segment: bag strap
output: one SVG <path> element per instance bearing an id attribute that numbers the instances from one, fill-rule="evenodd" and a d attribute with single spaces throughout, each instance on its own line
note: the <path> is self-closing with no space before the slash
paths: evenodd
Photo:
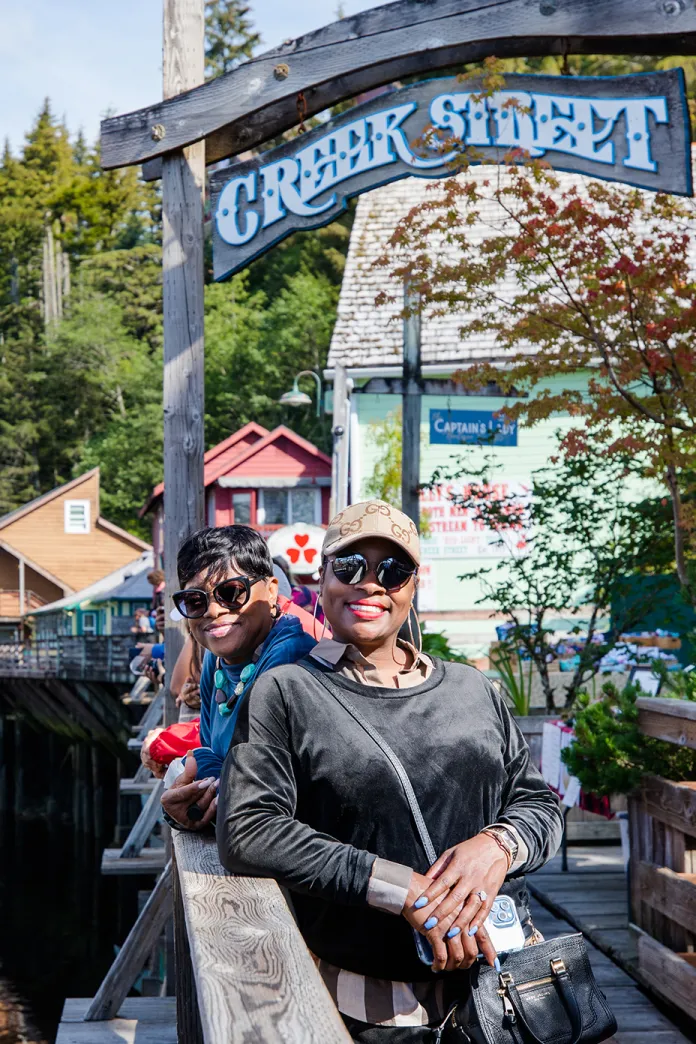
<path id="1" fill-rule="evenodd" d="M 578 1044 L 582 1036 L 583 1028 L 582 1015 L 570 976 L 564 965 L 561 971 L 552 967 L 555 982 L 558 987 L 560 996 L 570 1020 L 572 1038 L 567 1044 Z M 506 991 L 518 1019 L 527 1035 L 537 1044 L 545 1044 L 544 1040 L 536 1035 L 531 1028 L 525 1016 L 522 1000 L 516 986 L 513 981 L 506 984 Z"/>
<path id="2" fill-rule="evenodd" d="M 353 718 L 374 742 L 390 762 L 399 779 L 406 796 L 416 828 L 426 855 L 431 865 L 435 863 L 438 858 L 417 799 L 406 770 L 395 752 L 372 725 L 348 699 L 345 694 L 327 673 L 305 660 L 298 663 L 301 667 L 317 679 L 336 700 Z"/>

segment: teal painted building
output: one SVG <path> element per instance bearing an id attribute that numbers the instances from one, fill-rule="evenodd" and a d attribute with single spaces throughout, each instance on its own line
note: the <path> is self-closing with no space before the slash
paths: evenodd
<path id="1" fill-rule="evenodd" d="M 359 198 L 326 375 L 331 381 L 336 364 L 345 365 L 352 388 L 350 399 L 350 500 L 362 499 L 381 452 L 375 437 L 388 417 L 398 420 L 401 408 L 402 330 L 397 303 L 376 307 L 376 295 L 384 290 L 399 301 L 403 291 L 374 260 L 382 254 L 397 223 L 428 191 L 428 182 L 414 178 L 383 186 Z M 501 465 L 494 478 L 510 491 L 528 489 L 532 473 L 547 464 L 557 445 L 556 433 L 570 427 L 570 417 L 561 414 L 531 428 L 504 428 L 491 446 L 470 444 L 502 422 L 493 418 L 507 403 L 495 387 L 475 396 L 467 393 L 452 377 L 473 360 L 488 360 L 504 368 L 505 354 L 488 335 L 464 341 L 460 334 L 462 315 L 426 316 L 422 319 L 422 369 L 425 387 L 421 417 L 421 482 L 428 482 L 436 469 L 451 468 L 462 454 L 476 466 L 488 454 Z M 484 655 L 495 636 L 496 619 L 491 617 L 491 607 L 481 602 L 482 588 L 478 580 L 460 581 L 459 575 L 491 567 L 502 553 L 492 545 L 492 534 L 457 509 L 446 494 L 457 490 L 443 485 L 438 492 L 423 492 L 420 513 L 429 520 L 429 535 L 423 539 L 423 562 L 419 600 L 420 613 L 431 630 L 445 630 L 454 645 L 472 655 Z M 489 225 L 471 226 L 470 235 L 481 239 L 491 232 Z M 490 167 L 467 172 L 467 177 L 490 177 Z M 580 179 L 573 175 L 560 175 L 563 187 Z M 573 386 L 582 389 L 586 381 L 575 376 Z"/>
<path id="2" fill-rule="evenodd" d="M 153 554 L 147 551 L 139 558 L 84 589 L 34 611 L 28 618 L 37 639 L 50 639 L 56 637 L 106 636 L 128 634 L 135 621 L 135 611 L 139 608 L 149 609 L 152 601 L 152 588 L 147 579 L 147 574 L 153 567 Z"/>

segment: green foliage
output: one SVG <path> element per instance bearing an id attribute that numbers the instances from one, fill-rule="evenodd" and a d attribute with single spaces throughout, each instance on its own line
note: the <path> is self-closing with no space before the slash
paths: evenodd
<path id="1" fill-rule="evenodd" d="M 368 442 L 376 448 L 378 454 L 372 474 L 364 483 L 363 495 L 368 498 L 381 499 L 397 507 L 401 507 L 402 436 L 402 420 L 400 410 L 388 414 L 384 420 L 372 423 L 369 428 Z"/>
<path id="2" fill-rule="evenodd" d="M 673 781 L 692 780 L 696 777 L 696 752 L 647 737 L 639 730 L 636 698 L 645 694 L 639 686 L 627 685 L 621 692 L 612 682 L 603 685 L 601 698 L 594 703 L 585 692 L 578 699 L 575 720 L 575 743 L 562 751 L 562 758 L 572 774 L 578 777 L 585 791 L 605 796 L 631 792 L 639 785 L 643 774 L 658 775 Z"/>
<path id="3" fill-rule="evenodd" d="M 513 640 L 509 640 L 500 644 L 490 657 L 491 667 L 499 673 L 505 693 L 518 716 L 527 716 L 530 712 L 534 670 L 534 661 L 530 658 L 524 660 L 521 654 L 519 646 L 513 635 Z"/>
<path id="4" fill-rule="evenodd" d="M 472 363 L 457 378 L 472 391 L 495 381 L 510 398 L 508 416 L 530 425 L 561 412 L 575 417 L 576 425 L 565 437 L 562 451 L 569 456 L 591 450 L 609 456 L 639 455 L 647 473 L 661 484 L 672 508 L 672 562 L 689 599 L 696 605 L 696 493 L 693 462 L 696 449 L 696 285 L 691 264 L 694 236 L 694 209 L 690 201 L 590 180 L 564 188 L 548 165 L 514 157 L 502 177 L 469 176 L 465 155 L 461 177 L 449 179 L 401 221 L 380 261 L 401 284 L 407 278 L 420 293 L 425 311 L 453 312 L 461 316 L 461 338 L 491 339 L 507 361 L 504 369 L 493 363 Z M 478 222 L 489 230 L 483 239 L 469 230 Z"/>
<path id="5" fill-rule="evenodd" d="M 463 663 L 467 664 L 469 661 L 465 655 L 456 653 L 452 648 L 446 635 L 442 632 L 428 632 L 425 626 L 421 626 L 423 646 L 423 650 L 426 654 L 437 657 L 446 661 Z"/>
<path id="6" fill-rule="evenodd" d="M 261 41 L 260 34 L 254 31 L 252 21 L 249 16 L 250 6 L 238 0 L 206 0 L 205 13 L 206 44 L 205 48 L 206 68 L 206 78 L 213 78 L 229 71 L 242 62 L 252 57 L 254 50 Z"/>
<path id="7" fill-rule="evenodd" d="M 18 158 L 6 146 L 0 164 L 0 513 L 4 513 L 92 466 L 101 466 L 102 509 L 107 518 L 147 538 L 150 520 L 139 520 L 138 511 L 162 475 L 162 285 L 158 190 L 139 181 L 136 170 L 104 172 L 99 167 L 99 151 L 80 136 L 73 144 L 46 102 Z M 322 372 L 327 358 L 352 219 L 352 209 L 329 227 L 292 237 L 229 284 L 206 287 L 206 445 L 212 446 L 252 418 L 271 428 L 283 422 L 325 449 L 330 449 L 330 419 L 316 419 L 314 407 L 293 409 L 277 403 L 301 368 Z M 244 4 L 220 1 L 208 5 L 209 57 L 223 68 L 246 56 L 256 43 Z M 70 293 L 63 296 L 63 318 L 46 329 L 43 316 L 42 256 L 47 225 L 70 264 Z"/>
<path id="8" fill-rule="evenodd" d="M 637 570 L 647 537 L 640 527 L 642 517 L 626 492 L 626 480 L 641 469 L 630 456 L 604 458 L 588 453 L 561 460 L 533 474 L 529 494 L 520 495 L 494 479 L 497 465 L 488 457 L 481 467 L 468 458 L 458 460 L 454 471 L 441 469 L 434 474 L 430 483 L 467 480 L 462 493 L 453 496 L 454 502 L 471 513 L 474 521 L 491 531 L 503 554 L 496 566 L 461 577 L 480 580 L 484 594 L 478 602 L 493 606 L 513 626 L 507 640 L 510 649 L 522 649 L 540 675 L 548 712 L 555 706 L 548 667 L 554 630 L 550 623 L 560 617 L 575 618 L 574 632 L 587 638 L 575 669 L 564 676 L 565 707 L 570 709 L 578 693 L 598 669 L 601 658 L 616 644 L 622 632 L 632 629 L 649 608 L 644 600 L 623 598 L 630 576 Z M 503 658 L 504 678 L 512 684 L 513 664 Z M 650 608 L 654 608 L 662 593 L 653 585 L 650 590 Z M 603 622 L 613 607 L 619 606 L 607 628 Z"/>

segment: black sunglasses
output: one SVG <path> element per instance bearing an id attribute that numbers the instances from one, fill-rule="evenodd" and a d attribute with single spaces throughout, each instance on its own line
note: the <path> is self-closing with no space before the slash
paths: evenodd
<path id="1" fill-rule="evenodd" d="M 197 619 L 203 617 L 207 611 L 211 601 L 214 600 L 224 608 L 237 610 L 242 608 L 249 600 L 252 586 L 264 578 L 259 576 L 253 577 L 240 576 L 224 580 L 216 585 L 210 594 L 203 589 L 191 588 L 176 592 L 172 596 L 174 604 L 181 614 L 188 619 Z"/>
<path id="2" fill-rule="evenodd" d="M 402 588 L 417 571 L 416 566 L 408 565 L 393 557 L 388 557 L 380 562 L 374 570 L 378 583 L 387 591 Z M 331 560 L 331 566 L 334 574 L 339 581 L 347 585 L 358 585 L 372 569 L 363 554 L 352 554 L 343 556 L 338 556 Z"/>

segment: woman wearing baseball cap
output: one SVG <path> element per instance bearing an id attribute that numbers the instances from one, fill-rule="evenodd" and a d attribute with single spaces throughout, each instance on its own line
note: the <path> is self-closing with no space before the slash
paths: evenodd
<path id="1" fill-rule="evenodd" d="M 499 694 L 484 676 L 471 667 L 428 657 L 417 642 L 398 638 L 411 615 L 420 561 L 419 534 L 410 518 L 381 500 L 350 506 L 330 522 L 322 550 L 321 602 L 333 637 L 321 639 L 305 660 L 273 669 L 258 679 L 243 712 L 223 773 L 218 814 L 218 841 L 222 862 L 233 872 L 274 878 L 291 890 L 299 926 L 354 1040 L 369 1044 L 424 1041 L 466 989 L 466 972 L 480 952 L 491 965 L 498 960 L 484 924 L 497 893 L 506 893 L 516 903 L 527 941 L 535 941 L 522 874 L 537 869 L 554 854 L 561 840 L 562 820 L 557 802 L 532 764 L 528 748 Z M 382 745 L 386 742 L 411 782 L 437 856 L 429 859 L 399 775 Z M 429 942 L 434 958 L 431 971 L 418 954 L 413 929 Z"/>

